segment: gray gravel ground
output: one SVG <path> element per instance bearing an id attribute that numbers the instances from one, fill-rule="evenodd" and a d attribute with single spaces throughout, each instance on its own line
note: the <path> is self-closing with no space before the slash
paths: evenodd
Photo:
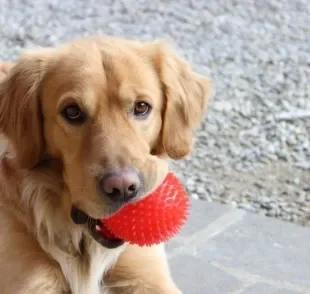
<path id="1" fill-rule="evenodd" d="M 310 0 L 238 0 L 176 0 L 165 1 L 127 0 L 120 1 L 102 0 L 36 0 L 0 0 L 0 59 L 13 59 L 23 48 L 52 45 L 84 35 L 103 33 L 142 39 L 167 38 L 196 66 L 197 70 L 210 75 L 214 79 L 215 92 L 205 121 L 199 132 L 195 150 L 191 157 L 174 165 L 186 184 L 193 197 L 213 201 L 227 202 L 253 212 L 257 212 L 307 225 L 310 215 L 310 16 Z"/>

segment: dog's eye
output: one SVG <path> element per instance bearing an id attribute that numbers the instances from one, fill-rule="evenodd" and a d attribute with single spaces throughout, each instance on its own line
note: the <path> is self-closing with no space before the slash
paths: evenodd
<path id="1" fill-rule="evenodd" d="M 151 107 L 148 103 L 141 101 L 143 102 L 137 102 L 134 107 L 134 115 L 138 117 L 143 117 L 147 116 L 150 112 L 152 108 Z"/>
<path id="2" fill-rule="evenodd" d="M 71 123 L 75 123 L 80 124 L 84 122 L 86 118 L 86 116 L 84 112 L 80 109 L 78 105 L 74 104 L 70 104 L 72 105 L 67 106 L 62 110 L 62 114 L 65 119 Z"/>

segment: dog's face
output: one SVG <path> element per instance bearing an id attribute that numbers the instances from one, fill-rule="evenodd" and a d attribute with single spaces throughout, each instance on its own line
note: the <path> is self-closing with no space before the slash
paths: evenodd
<path id="1" fill-rule="evenodd" d="M 36 169 L 42 158 L 52 158 L 61 162 L 62 167 L 66 202 L 79 208 L 94 218 L 101 218 L 117 209 L 124 203 L 145 196 L 161 182 L 167 171 L 166 156 L 175 159 L 184 157 L 191 149 L 193 129 L 201 118 L 209 91 L 209 83 L 207 79 L 192 72 L 184 61 L 179 58 L 162 42 L 142 43 L 111 38 L 91 38 L 77 41 L 57 49 L 47 49 L 24 56 L 13 68 L 0 85 L 0 128 L 10 140 L 15 149 L 17 162 L 21 168 Z"/>

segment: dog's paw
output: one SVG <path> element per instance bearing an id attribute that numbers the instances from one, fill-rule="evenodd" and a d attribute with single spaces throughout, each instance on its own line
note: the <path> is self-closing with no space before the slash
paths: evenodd
<path id="1" fill-rule="evenodd" d="M 154 292 L 150 292 L 150 294 L 153 293 L 151 294 L 155 294 L 156 291 L 156 294 L 160 294 L 158 293 L 163 294 L 185 294 L 182 291 L 177 288 L 161 288 L 163 289 L 158 290 L 160 289 L 156 289 Z"/>
<path id="2" fill-rule="evenodd" d="M 124 287 L 118 287 L 116 288 L 112 287 L 112 288 L 109 287 L 102 293 L 107 294 L 184 294 L 182 291 L 176 288 L 162 288 L 161 286 L 159 290 L 159 288 L 139 286 L 137 287 L 128 287 L 130 288 Z"/>
<path id="3" fill-rule="evenodd" d="M 177 289 L 173 292 L 170 293 L 173 294 L 182 294 L 184 293 L 180 291 L 182 290 Z"/>

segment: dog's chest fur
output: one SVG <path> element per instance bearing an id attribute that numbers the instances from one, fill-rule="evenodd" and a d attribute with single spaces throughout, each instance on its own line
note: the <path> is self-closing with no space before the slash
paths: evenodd
<path id="1" fill-rule="evenodd" d="M 60 256 L 55 256 L 61 267 L 64 275 L 69 285 L 72 294 L 83 294 L 87 293 L 98 294 L 102 294 L 103 280 L 104 275 L 110 267 L 114 265 L 123 249 L 123 246 L 116 249 L 109 249 L 103 248 L 100 244 L 96 244 L 93 240 L 88 248 L 88 252 L 85 252 L 86 255 L 75 257 L 58 255 Z"/>
<path id="2" fill-rule="evenodd" d="M 57 261 L 60 266 L 71 293 L 74 294 L 83 294 L 87 293 L 98 294 L 103 294 L 103 276 L 115 263 L 122 252 L 125 248 L 125 245 L 119 247 L 115 249 L 108 249 L 103 247 L 95 241 L 88 238 L 87 244 L 81 253 L 77 254 L 72 254 L 72 252 L 68 252 L 56 247 L 50 248 L 48 253 Z"/>
<path id="3" fill-rule="evenodd" d="M 66 214 L 62 213 L 58 210 L 53 202 L 57 194 L 49 195 L 53 191 L 46 189 L 44 184 L 39 185 L 28 180 L 24 180 L 24 184 L 22 198 L 28 206 L 37 213 L 33 213 L 34 221 L 33 226 L 36 232 L 36 238 L 42 249 L 58 263 L 64 276 L 68 289 L 71 294 L 83 294 L 87 293 L 96 294 L 102 294 L 103 282 L 103 276 L 113 265 L 126 247 L 126 244 L 114 249 L 109 249 L 104 247 L 95 241 L 89 234 L 87 228 L 75 224 L 67 219 Z"/>

